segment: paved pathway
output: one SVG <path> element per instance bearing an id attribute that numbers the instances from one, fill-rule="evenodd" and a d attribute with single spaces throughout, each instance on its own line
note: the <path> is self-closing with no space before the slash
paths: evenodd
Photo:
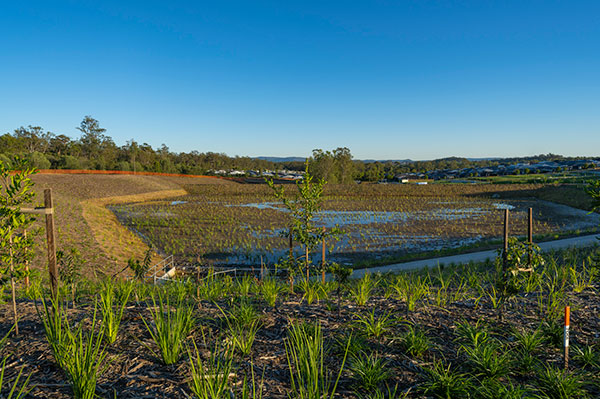
<path id="1" fill-rule="evenodd" d="M 484 261 L 487 259 L 494 259 L 497 253 L 496 250 L 483 251 L 429 259 L 413 261 L 369 268 L 363 269 L 357 269 L 353 271 L 352 278 L 360 278 L 367 272 L 373 273 L 380 272 L 380 273 L 393 272 L 423 268 L 427 266 L 434 267 L 440 264 L 448 265 L 452 263 L 459 264 Z M 600 244 L 600 242 L 597 238 L 598 234 L 589 235 L 570 238 L 544 242 L 538 244 L 543 251 L 573 247 L 591 246 L 595 244 Z"/>

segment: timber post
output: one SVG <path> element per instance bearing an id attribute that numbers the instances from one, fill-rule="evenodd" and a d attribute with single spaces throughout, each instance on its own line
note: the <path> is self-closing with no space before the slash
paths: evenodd
<path id="1" fill-rule="evenodd" d="M 322 249 L 322 265 L 321 263 L 322 271 L 322 283 L 325 283 L 325 270 L 326 258 L 325 235 L 326 228 L 327 227 L 323 226 L 323 230 Z"/>
<path id="2" fill-rule="evenodd" d="M 531 206 L 528 210 L 528 244 L 529 248 L 528 259 L 529 266 L 531 266 L 532 261 L 533 241 L 533 216 L 532 209 Z"/>
<path id="3" fill-rule="evenodd" d="M 56 255 L 55 238 L 53 212 L 52 189 L 44 189 L 44 204 L 46 211 L 46 226 L 48 266 L 49 275 L 51 287 L 52 296 L 55 301 L 58 297 L 58 275 Z"/>
<path id="4" fill-rule="evenodd" d="M 503 259 L 503 266 L 505 270 L 507 266 L 508 244 L 509 221 L 509 210 L 505 208 L 504 217 L 504 238 Z"/>

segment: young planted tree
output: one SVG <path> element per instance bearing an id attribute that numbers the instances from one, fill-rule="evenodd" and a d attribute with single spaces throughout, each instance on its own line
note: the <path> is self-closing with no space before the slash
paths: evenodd
<path id="1" fill-rule="evenodd" d="M 35 194 L 32 190 L 33 183 L 29 177 L 37 171 L 28 167 L 27 163 L 19 158 L 15 158 L 11 167 L 0 160 L 0 178 L 1 182 L 0 193 L 0 283 L 4 284 L 10 280 L 12 295 L 12 304 L 14 316 L 15 334 L 18 334 L 18 316 L 16 304 L 16 281 L 26 275 L 26 265 L 33 255 L 32 247 L 33 247 L 32 235 L 24 234 L 25 230 L 33 223 L 35 217 L 21 212 L 21 206 L 31 202 Z"/>
<path id="2" fill-rule="evenodd" d="M 293 198 L 288 197 L 285 192 L 283 186 L 276 186 L 272 180 L 267 180 L 267 184 L 273 189 L 276 199 L 282 202 L 286 208 L 290 211 L 291 219 L 291 225 L 288 234 L 301 243 L 304 249 L 304 263 L 307 282 L 310 276 L 310 254 L 322 241 L 328 237 L 337 237 L 341 234 L 341 230 L 336 227 L 329 230 L 324 229 L 316 225 L 315 220 L 315 216 L 320 210 L 323 192 L 323 188 L 326 183 L 325 179 L 316 179 L 310 174 L 307 161 L 306 165 L 304 179 L 296 184 L 297 192 Z"/>
<path id="3" fill-rule="evenodd" d="M 330 268 L 330 272 L 333 276 L 337 286 L 336 288 L 337 302 L 337 308 L 338 320 L 340 317 L 341 295 L 341 291 L 342 287 L 346 285 L 351 274 L 354 271 L 350 268 L 342 266 L 336 263 L 333 263 Z"/>

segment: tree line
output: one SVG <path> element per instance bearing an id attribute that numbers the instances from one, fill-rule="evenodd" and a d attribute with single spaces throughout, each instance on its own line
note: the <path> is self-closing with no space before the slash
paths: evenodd
<path id="1" fill-rule="evenodd" d="M 132 139 L 122 146 L 118 146 L 100 125 L 99 121 L 89 116 L 85 116 L 77 128 L 81 135 L 75 139 L 63 134 L 56 134 L 37 126 L 19 127 L 12 132 L 0 136 L 0 160 L 8 164 L 15 155 L 27 160 L 33 167 L 40 169 L 82 169 L 159 172 L 166 173 L 197 174 L 210 174 L 220 170 L 256 170 L 260 171 L 284 169 L 301 171 L 305 168 L 304 162 L 297 161 L 287 162 L 277 162 L 242 156 L 231 157 L 221 153 L 192 151 L 179 153 L 173 152 L 164 144 L 156 149 L 146 143 L 140 143 Z M 308 161 L 311 174 L 332 184 L 345 184 L 357 181 L 378 181 L 384 179 L 393 180 L 396 176 L 411 173 L 425 173 L 432 170 L 455 169 L 492 166 L 502 163 L 551 161 L 569 159 L 559 155 L 551 154 L 522 158 L 480 160 L 452 157 L 429 161 L 391 161 L 367 162 L 353 159 L 350 149 L 342 146 L 333 150 L 314 149 Z"/>

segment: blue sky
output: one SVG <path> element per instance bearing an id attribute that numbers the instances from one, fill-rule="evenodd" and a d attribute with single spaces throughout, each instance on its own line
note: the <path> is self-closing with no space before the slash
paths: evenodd
<path id="1" fill-rule="evenodd" d="M 85 115 L 93 115 L 120 146 L 131 138 L 157 146 L 165 142 L 173 151 L 225 152 L 230 155 L 307 156 L 315 148 L 331 149 L 347 145 L 357 159 L 430 159 L 451 156 L 520 156 L 551 152 L 566 155 L 600 155 L 600 1 L 232 1 L 192 2 L 146 1 L 4 1 L 0 7 L 0 133 L 10 132 L 21 125 L 39 125 L 55 133 L 78 137 L 76 127 Z"/>

